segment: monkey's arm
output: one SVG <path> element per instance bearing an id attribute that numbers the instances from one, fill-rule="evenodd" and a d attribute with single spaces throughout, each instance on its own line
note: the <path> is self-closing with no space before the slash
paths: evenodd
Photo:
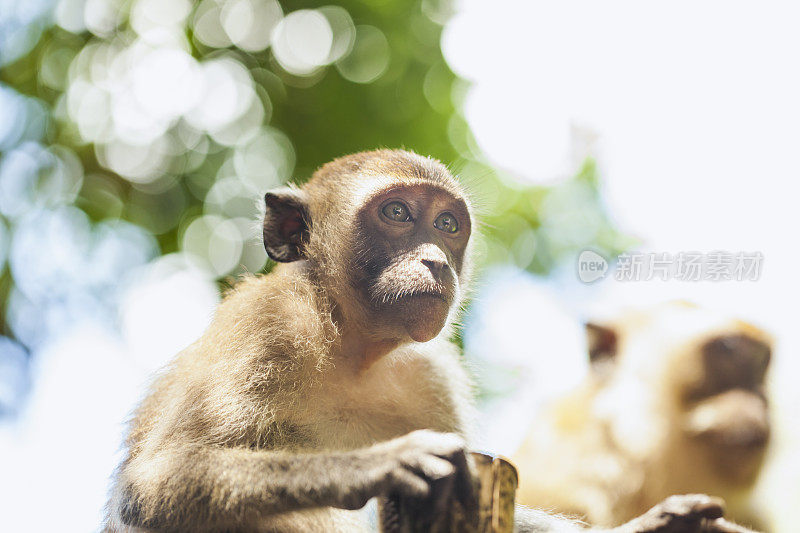
<path id="1" fill-rule="evenodd" d="M 515 533 L 573 533 L 586 531 L 582 523 L 569 519 L 565 517 L 526 507 L 518 504 L 515 508 Z"/>
<path id="2" fill-rule="evenodd" d="M 721 500 L 704 495 L 680 495 L 671 496 L 642 515 L 621 526 L 608 530 L 591 529 L 590 532 L 623 533 L 754 533 L 749 530 L 721 518 L 723 513 L 723 504 Z M 547 532 L 562 533 L 587 532 L 583 523 L 559 516 L 517 505 L 515 511 L 515 532 L 520 533 L 543 533 Z"/>
<path id="3" fill-rule="evenodd" d="M 205 527 L 252 523 L 273 514 L 325 506 L 359 510 L 371 497 L 395 494 L 421 499 L 429 495 L 431 482 L 467 471 L 462 442 L 457 436 L 424 431 L 418 431 L 368 448 L 338 452 L 296 453 L 194 445 L 172 446 L 143 457 L 135 457 L 124 466 L 118 498 L 118 517 L 126 525 L 150 528 L 186 528 L 200 523 Z"/>

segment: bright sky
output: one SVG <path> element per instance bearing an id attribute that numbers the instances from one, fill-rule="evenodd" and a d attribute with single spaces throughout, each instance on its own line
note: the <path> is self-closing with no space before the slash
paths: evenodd
<path id="1" fill-rule="evenodd" d="M 800 138 L 800 35 L 795 26 L 800 7 L 790 2 L 673 2 L 661 5 L 619 1 L 487 2 L 467 0 L 445 30 L 442 48 L 451 67 L 474 84 L 466 99 L 466 115 L 482 149 L 494 163 L 531 182 L 547 182 L 570 174 L 584 154 L 592 154 L 599 160 L 608 207 L 622 229 L 643 239 L 645 249 L 659 252 L 702 251 L 760 251 L 765 255 L 762 279 L 757 283 L 673 283 L 650 287 L 603 283 L 606 292 L 659 293 L 705 300 L 773 322 L 784 322 L 791 334 L 794 318 L 788 316 L 787 294 L 800 295 L 800 284 L 794 270 L 800 263 L 800 249 L 794 244 L 799 171 L 796 159 Z"/>
<path id="2" fill-rule="evenodd" d="M 789 2 L 672 2 L 668 3 L 568 1 L 556 2 L 463 1 L 462 10 L 445 30 L 444 53 L 453 70 L 475 83 L 466 103 L 466 114 L 481 146 L 493 161 L 531 181 L 545 181 L 572 171 L 572 147 L 582 141 L 570 137 L 572 127 L 598 135 L 594 152 L 601 160 L 614 213 L 655 247 L 761 247 L 768 238 L 782 241 L 786 236 L 764 234 L 767 223 L 775 229 L 783 224 L 797 188 L 796 148 L 800 143 L 800 72 L 797 68 L 800 33 L 796 29 L 800 6 Z"/>

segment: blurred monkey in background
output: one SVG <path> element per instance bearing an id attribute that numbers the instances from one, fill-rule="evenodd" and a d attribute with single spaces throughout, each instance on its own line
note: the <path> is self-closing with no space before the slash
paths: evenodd
<path id="1" fill-rule="evenodd" d="M 518 494 L 519 502 L 585 518 L 591 524 L 605 526 L 624 521 L 639 514 L 671 493 L 701 492 L 725 498 L 732 519 L 760 528 L 764 525 L 749 506 L 748 495 L 761 469 L 770 435 L 770 420 L 764 388 L 765 374 L 771 358 L 771 339 L 762 331 L 750 324 L 681 302 L 671 302 L 641 311 L 629 312 L 605 324 L 587 323 L 588 347 L 591 370 L 586 382 L 577 390 L 544 409 L 536 419 L 513 459 L 519 468 L 521 481 Z"/>

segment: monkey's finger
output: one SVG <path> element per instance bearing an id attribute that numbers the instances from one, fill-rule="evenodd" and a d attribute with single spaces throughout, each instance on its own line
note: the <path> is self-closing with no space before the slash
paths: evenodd
<path id="1" fill-rule="evenodd" d="M 471 466 L 468 456 L 463 449 L 456 453 L 452 454 L 449 460 L 456 467 L 457 476 L 455 488 L 456 492 L 456 496 L 464 505 L 468 507 L 472 506 L 476 497 L 475 492 L 475 487 L 473 474 L 474 470 Z"/>
<path id="2" fill-rule="evenodd" d="M 719 518 L 714 520 L 709 520 L 704 523 L 702 531 L 705 533 L 755 533 L 754 531 L 734 523 L 728 521 L 723 518 Z"/>
<path id="3" fill-rule="evenodd" d="M 424 449 L 430 453 L 445 458 L 449 458 L 452 454 L 465 449 L 466 445 L 465 441 L 456 434 L 448 433 L 426 432 L 424 435 L 425 440 L 424 445 Z"/>
<path id="4" fill-rule="evenodd" d="M 716 519 L 722 517 L 724 513 L 724 502 L 722 499 L 702 494 L 691 494 L 687 495 L 678 495 L 669 497 L 656 508 L 660 513 L 675 516 L 684 517 L 692 519 Z"/>
<path id="5" fill-rule="evenodd" d="M 716 519 L 723 516 L 725 508 L 724 500 L 720 498 L 707 496 L 708 495 L 692 495 L 695 499 L 692 505 L 692 514 L 710 519 Z"/>
<path id="6" fill-rule="evenodd" d="M 410 471 L 402 469 L 393 470 L 390 476 L 391 487 L 389 493 L 398 493 L 404 497 L 420 499 L 424 499 L 429 497 L 431 490 L 429 483 L 422 478 Z"/>
<path id="7" fill-rule="evenodd" d="M 454 475 L 437 480 L 432 486 L 434 502 L 433 503 L 434 511 L 438 517 L 449 512 L 452 504 L 455 481 Z"/>
<path id="8" fill-rule="evenodd" d="M 431 480 L 436 480 L 453 476 L 456 472 L 456 466 L 444 459 L 433 455 L 425 455 L 413 464 L 408 466 Z"/>

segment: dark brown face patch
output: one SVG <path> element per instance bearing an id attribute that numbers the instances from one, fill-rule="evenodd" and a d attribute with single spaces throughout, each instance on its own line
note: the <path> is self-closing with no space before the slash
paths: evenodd
<path id="1" fill-rule="evenodd" d="M 376 190 L 359 210 L 357 215 L 358 241 L 364 245 L 357 255 L 363 259 L 364 270 L 363 284 L 373 302 L 384 303 L 421 293 L 438 293 L 444 295 L 448 302 L 453 302 L 471 230 L 470 214 L 464 201 L 434 184 L 418 183 L 411 185 L 395 185 Z M 436 227 L 436 221 L 444 213 L 450 213 L 461 224 L 457 232 L 446 232 Z M 400 221 L 386 215 L 386 207 L 403 205 L 403 216 Z"/>
<path id="2" fill-rule="evenodd" d="M 415 341 L 423 342 L 437 335 L 446 322 L 450 309 L 458 300 L 459 282 L 471 229 L 470 213 L 465 201 L 439 185 L 418 180 L 412 183 L 397 182 L 384 185 L 388 179 L 384 176 L 356 213 L 356 244 L 353 251 L 355 260 L 349 270 L 353 280 L 352 284 L 361 296 L 364 308 L 369 310 L 370 316 L 383 323 L 389 323 L 398 329 L 399 336 L 408 336 Z M 460 225 L 457 231 L 443 231 L 435 222 L 445 213 Z M 402 216 L 393 217 L 394 211 L 387 212 L 387 208 L 402 206 Z"/>
<path id="3" fill-rule="evenodd" d="M 741 333 L 733 333 L 714 337 L 701 346 L 698 355 L 700 366 L 699 380 L 685 390 L 685 412 L 682 428 L 686 435 L 706 450 L 709 466 L 722 479 L 732 485 L 748 486 L 753 483 L 759 471 L 770 436 L 770 417 L 767 399 L 763 391 L 765 374 L 770 360 L 770 346 L 757 338 Z"/>

